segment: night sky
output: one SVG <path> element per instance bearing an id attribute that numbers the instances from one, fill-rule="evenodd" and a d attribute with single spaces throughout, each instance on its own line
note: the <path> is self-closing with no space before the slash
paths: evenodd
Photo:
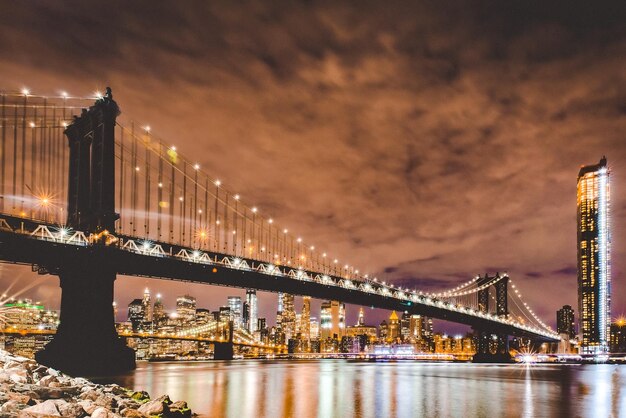
<path id="1" fill-rule="evenodd" d="M 337 258 L 394 283 L 434 291 L 462 283 L 477 273 L 508 271 L 531 306 L 552 325 L 556 309 L 566 303 L 576 307 L 576 177 L 581 164 L 594 164 L 606 154 L 612 173 L 613 317 L 626 311 L 626 7 L 622 1 L 597 3 L 512 1 L 434 2 L 418 6 L 417 2 L 198 2 L 108 1 L 0 1 L 0 89 L 13 90 L 29 87 L 33 93 L 57 95 L 61 89 L 82 97 L 111 85 L 125 120 L 134 119 L 178 147 L 248 203 Z M 137 278 L 119 278 L 115 295 L 123 308 L 147 286 L 166 295 L 164 304 L 171 307 L 176 295 L 191 291 L 202 305 L 216 310 L 229 294 L 243 295 L 245 291 Z M 18 280 L 12 291 L 38 283 L 24 294 L 58 308 L 60 292 L 56 277 L 38 277 L 28 270 L 2 267 L 1 287 Z M 262 297 L 260 315 L 274 319 L 276 296 Z M 354 322 L 357 310 L 349 309 L 349 322 Z M 369 315 L 378 322 L 383 313 Z"/>

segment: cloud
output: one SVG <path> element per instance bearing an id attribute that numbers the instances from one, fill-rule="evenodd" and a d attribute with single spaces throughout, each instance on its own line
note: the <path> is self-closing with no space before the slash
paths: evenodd
<path id="1" fill-rule="evenodd" d="M 601 6 L 555 2 L 548 4 L 455 1 L 444 5 L 362 2 L 357 6 L 329 2 L 224 3 L 188 2 L 182 7 L 144 2 L 3 2 L 0 25 L 0 73 L 6 89 L 18 89 L 25 85 L 42 94 L 64 89 L 83 96 L 111 84 L 125 120 L 133 119 L 150 124 L 157 135 L 171 140 L 185 155 L 193 155 L 232 190 L 320 248 L 361 269 L 406 286 L 451 287 L 478 273 L 508 270 L 538 313 L 550 319 L 558 306 L 576 302 L 575 272 L 550 293 L 541 285 L 576 261 L 575 180 L 579 165 L 594 163 L 606 153 L 613 175 L 613 208 L 625 208 L 626 152 L 622 137 L 626 127 L 626 32 L 624 11 L 617 1 Z M 625 269 L 624 210 L 613 212 L 613 272 L 617 280 Z M 140 294 L 144 282 L 124 288 L 120 306 Z M 619 311 L 626 305 L 626 287 L 614 286 L 614 303 Z M 225 302 L 204 291 L 203 302 L 214 306 Z"/>

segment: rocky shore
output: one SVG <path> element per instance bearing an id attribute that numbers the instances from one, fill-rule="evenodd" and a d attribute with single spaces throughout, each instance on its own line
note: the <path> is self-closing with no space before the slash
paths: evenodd
<path id="1" fill-rule="evenodd" d="M 114 384 L 108 385 L 95 384 L 83 378 L 72 378 L 54 369 L 43 366 L 30 359 L 15 356 L 0 350 L 0 418 L 41 418 L 56 417 L 79 418 L 87 417 L 100 418 L 114 418 L 121 417 L 140 418 L 156 416 L 166 418 L 188 418 L 193 415 L 186 402 L 182 401 L 172 402 L 166 394 L 152 400 L 146 392 L 135 392 Z"/>

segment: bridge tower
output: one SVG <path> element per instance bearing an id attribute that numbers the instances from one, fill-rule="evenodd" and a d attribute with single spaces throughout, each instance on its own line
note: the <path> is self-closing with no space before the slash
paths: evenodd
<path id="1" fill-rule="evenodd" d="M 232 360 L 234 355 L 233 335 L 234 333 L 234 321 L 229 321 L 225 342 L 218 342 L 214 343 L 214 360 Z"/>
<path id="2" fill-rule="evenodd" d="M 508 316 L 508 286 L 509 280 L 508 275 L 496 273 L 495 277 L 486 274 L 477 281 L 477 287 L 486 286 L 478 292 L 478 308 L 480 312 L 489 313 L 490 288 L 494 286 L 495 292 L 495 312 L 498 317 L 505 318 Z M 477 352 L 474 358 L 474 362 L 508 362 L 512 360 L 509 353 L 508 335 L 504 334 L 496 334 L 483 329 L 475 329 L 475 333 L 477 338 Z"/>
<path id="3" fill-rule="evenodd" d="M 91 252 L 72 261 L 58 271 L 62 291 L 60 324 L 53 341 L 36 354 L 36 361 L 74 375 L 91 375 L 110 374 L 135 368 L 135 354 L 116 333 L 113 314 L 114 282 L 116 278 L 115 267 L 105 261 L 109 236 L 119 215 L 115 213 L 115 191 L 114 130 L 119 108 L 112 97 L 111 89 L 107 88 L 107 94 L 75 119 L 65 130 L 69 146 L 68 201 L 67 226 L 82 231 L 90 232 L 99 245 L 94 245 Z"/>

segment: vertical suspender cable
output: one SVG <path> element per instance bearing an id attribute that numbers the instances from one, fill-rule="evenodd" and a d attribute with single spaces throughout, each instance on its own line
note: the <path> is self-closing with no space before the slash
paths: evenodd
<path id="1" fill-rule="evenodd" d="M 17 138 L 18 130 L 18 107 L 16 104 L 14 107 L 14 113 L 13 136 L 13 166 L 12 189 L 12 198 L 13 204 L 12 209 L 14 212 L 16 208 L 17 184 L 17 156 L 18 142 Z"/>
<path id="2" fill-rule="evenodd" d="M 6 95 L 2 93 L 2 121 L 1 142 L 1 146 L 0 150 L 1 154 L 0 159 L 1 157 L 0 190 L 0 211 L 4 212 L 5 194 L 5 180 L 6 148 L 6 126 L 7 122 L 6 113 Z"/>
<path id="3" fill-rule="evenodd" d="M 163 152 L 162 154 L 163 145 L 161 140 L 159 140 L 158 149 L 158 157 L 159 155 L 158 164 L 158 183 L 157 198 L 158 202 L 157 207 L 157 226 L 158 240 L 161 240 L 162 236 L 162 211 L 163 189 Z"/>
<path id="4" fill-rule="evenodd" d="M 124 203 L 125 181 L 125 176 L 124 169 L 125 171 L 124 150 L 124 127 L 120 126 L 120 176 L 119 199 L 119 209 L 122 214 L 124 207 Z M 119 225 L 119 232 L 123 234 L 123 219 L 121 219 Z"/>
<path id="5" fill-rule="evenodd" d="M 131 154 L 132 166 L 131 173 L 132 180 L 131 195 L 132 215 L 131 219 L 132 229 L 133 236 L 136 236 L 136 216 L 137 194 L 137 172 L 138 168 L 137 163 L 137 140 L 135 134 L 134 126 L 134 122 L 131 122 L 131 133 L 132 143 Z"/>
<path id="6" fill-rule="evenodd" d="M 26 143 L 26 127 L 27 105 L 27 95 L 24 95 L 23 109 L 22 128 L 22 136 L 21 159 L 21 181 L 20 186 L 21 202 L 20 209 L 23 213 L 24 209 L 25 185 L 25 165 Z"/>
<path id="7" fill-rule="evenodd" d="M 145 197 L 144 195 L 145 203 L 144 224 L 145 231 L 145 236 L 146 240 L 149 236 L 150 230 L 150 214 L 151 204 L 150 185 L 151 187 L 150 180 L 150 132 L 146 132 L 145 136 L 146 140 L 144 141 L 145 151 Z"/>

